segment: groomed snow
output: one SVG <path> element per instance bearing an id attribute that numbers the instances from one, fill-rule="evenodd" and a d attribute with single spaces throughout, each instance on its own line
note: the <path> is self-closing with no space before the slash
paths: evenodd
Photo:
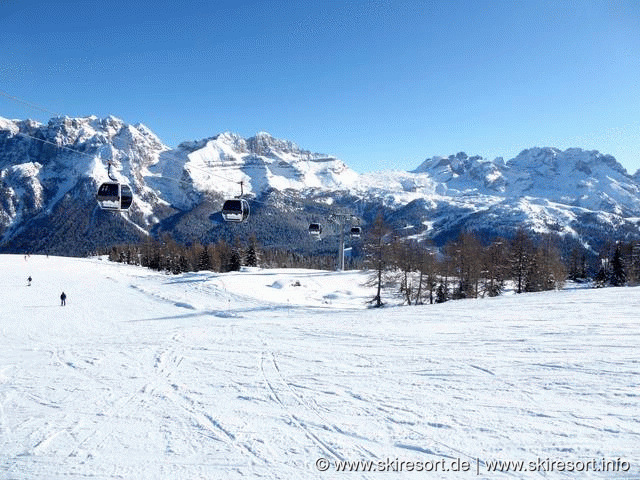
<path id="1" fill-rule="evenodd" d="M 199 273 L 171 276 L 97 259 L 2 255 L 0 265 L 0 479 L 140 479 L 517 478 L 638 478 L 640 474 L 640 360 L 637 353 L 640 342 L 640 288 L 577 290 L 454 302 L 433 306 L 366 309 L 364 303 L 374 290 L 362 286 L 364 273 L 255 269 L 232 274 Z M 500 474 L 488 472 L 491 460 L 589 462 L 604 458 L 628 462 L 628 472 L 536 472 Z M 333 464 L 323 473 L 315 466 L 317 459 L 375 461 L 392 471 L 395 462 L 469 462 L 469 472 L 337 473 Z M 60 306 L 60 291 L 68 293 L 67 306 Z"/>

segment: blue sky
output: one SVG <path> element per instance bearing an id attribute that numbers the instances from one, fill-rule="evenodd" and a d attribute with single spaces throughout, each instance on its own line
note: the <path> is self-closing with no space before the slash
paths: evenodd
<path id="1" fill-rule="evenodd" d="M 358 0 L 344 1 L 236 1 L 168 2 L 160 0 L 62 1 L 0 0 L 0 90 L 68 116 L 114 115 L 130 123 L 145 123 L 169 146 L 231 130 L 247 137 L 263 130 L 313 151 L 336 155 L 359 172 L 387 169 L 414 169 L 427 157 L 460 152 L 508 159 L 533 146 L 580 147 L 614 155 L 633 174 L 640 166 L 640 3 L 635 0 L 568 1 L 489 1 L 483 0 L 417 1 Z M 48 115 L 0 97 L 0 117 L 48 119 Z"/>

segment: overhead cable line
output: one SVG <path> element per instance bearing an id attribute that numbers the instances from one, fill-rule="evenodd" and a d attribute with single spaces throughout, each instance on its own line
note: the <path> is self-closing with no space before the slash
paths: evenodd
<path id="1" fill-rule="evenodd" d="M 47 113 L 59 118 L 66 117 L 64 115 L 32 102 L 0 90 L 0 95 L 10 100 L 27 107 Z M 67 145 L 61 145 L 46 139 L 36 137 L 23 132 L 18 128 L 17 134 L 31 139 L 37 141 L 93 159 L 97 157 L 102 160 L 99 151 L 96 156 L 76 149 Z M 238 181 L 222 175 L 210 171 L 192 164 L 188 165 L 184 164 L 182 168 L 190 174 L 190 169 L 199 170 L 211 177 L 216 177 L 230 183 L 241 184 L 243 180 Z M 163 174 L 157 175 L 152 174 L 149 178 L 160 178 L 175 181 L 182 184 L 193 185 L 193 176 L 191 183 L 172 177 Z M 333 214 L 335 209 L 329 206 L 323 205 L 316 205 L 316 208 L 323 210 L 329 214 Z M 300 200 L 281 192 L 279 192 L 285 197 L 296 202 Z M 251 202 L 267 205 L 267 203 L 253 198 Z M 107 163 L 112 163 L 108 159 Z"/>
<path id="2" fill-rule="evenodd" d="M 24 105 L 29 107 L 33 109 L 39 110 L 46 113 L 51 114 L 57 117 L 63 117 L 58 113 L 53 111 L 29 101 L 20 98 L 0 90 L 0 95 L 9 99 L 13 101 Z"/>

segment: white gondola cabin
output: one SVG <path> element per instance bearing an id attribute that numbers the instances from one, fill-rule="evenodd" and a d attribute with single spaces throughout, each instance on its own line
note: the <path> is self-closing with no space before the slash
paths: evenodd
<path id="1" fill-rule="evenodd" d="M 133 195 L 131 189 L 128 185 L 120 183 L 116 181 L 102 183 L 99 188 L 96 197 L 98 203 L 101 208 L 105 210 L 117 211 L 128 210 L 132 203 L 133 199 Z"/>
<path id="2" fill-rule="evenodd" d="M 245 221 L 249 217 L 250 211 L 249 203 L 243 199 L 229 199 L 224 202 L 222 210 L 222 216 L 225 221 L 229 222 L 233 222 L 237 223 Z"/>
<path id="3" fill-rule="evenodd" d="M 315 236 L 319 236 L 322 232 L 322 225 L 318 223 L 310 223 L 308 230 L 310 235 Z"/>

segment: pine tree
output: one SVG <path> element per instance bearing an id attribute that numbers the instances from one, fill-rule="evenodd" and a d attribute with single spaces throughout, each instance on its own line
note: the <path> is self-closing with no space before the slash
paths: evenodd
<path id="1" fill-rule="evenodd" d="M 621 247 L 617 243 L 611 263 L 611 273 L 609 281 L 612 286 L 622 286 L 626 284 L 627 278 L 624 263 L 622 257 L 622 252 Z"/>
<path id="2" fill-rule="evenodd" d="M 598 271 L 594 279 L 595 281 L 595 287 L 597 288 L 601 288 L 605 286 L 607 281 L 607 272 L 604 266 L 601 266 Z"/>
<path id="3" fill-rule="evenodd" d="M 446 283 L 443 282 L 438 285 L 436 292 L 436 303 L 442 303 L 446 302 L 449 298 L 449 295 L 448 295 Z"/>
<path id="4" fill-rule="evenodd" d="M 246 252 L 245 257 L 246 265 L 250 267 L 258 267 L 257 244 L 257 240 L 255 234 L 252 234 L 249 240 L 249 245 Z"/>
<path id="5" fill-rule="evenodd" d="M 241 256 L 239 251 L 236 247 L 232 251 L 229 262 L 229 271 L 239 271 L 241 268 Z"/>
<path id="6" fill-rule="evenodd" d="M 199 256 L 197 266 L 198 270 L 212 270 L 212 266 L 211 259 L 207 246 L 203 246 L 202 250 Z"/>

